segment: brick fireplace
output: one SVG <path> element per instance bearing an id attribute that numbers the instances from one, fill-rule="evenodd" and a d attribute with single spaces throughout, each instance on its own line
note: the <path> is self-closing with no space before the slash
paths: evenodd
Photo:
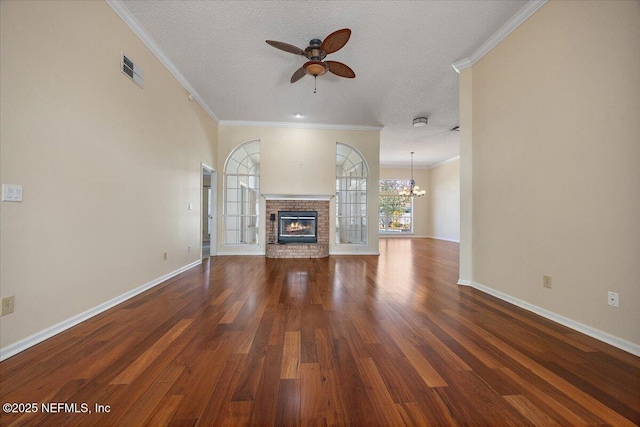
<path id="1" fill-rule="evenodd" d="M 312 197 L 306 198 L 300 196 L 295 198 L 288 198 L 266 197 L 266 222 L 265 226 L 267 243 L 266 248 L 266 256 L 269 258 L 321 258 L 329 256 L 329 215 L 330 203 L 328 198 L 321 200 Z M 278 212 L 294 212 L 296 211 L 303 212 L 317 212 L 317 243 L 288 243 L 284 244 L 278 243 Z"/>

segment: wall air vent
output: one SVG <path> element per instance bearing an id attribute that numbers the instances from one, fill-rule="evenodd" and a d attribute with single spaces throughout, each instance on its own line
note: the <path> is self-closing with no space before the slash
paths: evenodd
<path id="1" fill-rule="evenodd" d="M 132 80 L 141 88 L 143 88 L 143 82 L 144 74 L 141 68 L 133 63 L 133 61 L 121 52 L 121 71 Z"/>

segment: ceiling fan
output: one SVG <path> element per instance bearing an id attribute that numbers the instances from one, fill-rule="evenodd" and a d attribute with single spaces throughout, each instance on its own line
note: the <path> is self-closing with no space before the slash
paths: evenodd
<path id="1" fill-rule="evenodd" d="M 345 28 L 334 32 L 330 34 L 322 41 L 319 39 L 312 39 L 307 48 L 303 50 L 290 44 L 282 42 L 270 40 L 266 40 L 266 43 L 278 49 L 291 53 L 303 56 L 309 60 L 293 74 L 290 80 L 292 84 L 308 74 L 316 77 L 323 75 L 328 71 L 340 77 L 349 78 L 355 78 L 355 73 L 350 67 L 343 63 L 336 61 L 323 61 L 327 55 L 336 52 L 346 45 L 350 37 L 351 33 L 350 29 Z"/>

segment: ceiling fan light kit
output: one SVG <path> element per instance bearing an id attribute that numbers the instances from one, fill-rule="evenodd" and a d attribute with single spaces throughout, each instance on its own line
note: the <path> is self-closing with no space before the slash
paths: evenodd
<path id="1" fill-rule="evenodd" d="M 266 43 L 278 49 L 305 57 L 309 60 L 292 75 L 290 82 L 294 83 L 306 75 L 311 75 L 315 78 L 324 75 L 328 71 L 340 77 L 349 78 L 355 78 L 355 72 L 345 64 L 337 61 L 323 61 L 326 56 L 339 50 L 347 43 L 351 34 L 351 29 L 342 29 L 334 32 L 329 35 L 322 41 L 319 39 L 312 39 L 308 47 L 304 50 L 287 43 L 271 40 L 267 40 Z M 314 86 L 314 94 L 316 90 Z"/>
<path id="2" fill-rule="evenodd" d="M 306 63 L 303 66 L 307 74 L 313 75 L 315 77 L 325 74 L 328 69 L 328 65 L 327 68 L 324 63 L 320 61 L 310 61 Z"/>
<path id="3" fill-rule="evenodd" d="M 425 126 L 428 122 L 428 118 L 424 117 L 419 117 L 414 119 L 413 120 L 413 126 L 416 127 L 420 127 Z"/>

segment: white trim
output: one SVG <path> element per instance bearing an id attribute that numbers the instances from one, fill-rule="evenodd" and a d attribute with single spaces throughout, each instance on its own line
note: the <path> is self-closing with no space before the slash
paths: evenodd
<path id="1" fill-rule="evenodd" d="M 219 123 L 220 121 L 208 105 L 191 85 L 167 56 L 163 52 L 147 32 L 143 28 L 136 19 L 123 4 L 120 0 L 104 0 L 130 28 L 141 40 L 179 82 L 201 106 L 216 123 Z"/>
<path id="2" fill-rule="evenodd" d="M 456 156 L 451 158 L 440 162 L 436 164 L 429 167 L 427 168 L 429 169 L 433 169 L 435 168 L 443 165 L 460 159 L 460 155 L 458 155 Z"/>
<path id="3" fill-rule="evenodd" d="M 153 280 L 137 288 L 131 290 L 99 305 L 59 323 L 34 334 L 22 340 L 4 347 L 0 349 L 0 362 L 48 339 L 121 303 L 191 268 L 201 264 L 202 260 L 198 260 L 191 263 L 161 277 Z"/>
<path id="4" fill-rule="evenodd" d="M 367 131 L 375 131 L 380 132 L 384 126 L 345 125 L 333 124 L 307 123 L 285 122 L 257 121 L 221 120 L 218 124 L 222 126 L 236 126 L 259 127 L 297 128 L 329 130 L 344 130 Z"/>
<path id="5" fill-rule="evenodd" d="M 440 237 L 430 236 L 427 237 L 427 238 L 444 241 L 452 242 L 456 243 L 460 243 L 460 240 L 457 240 Z"/>
<path id="6" fill-rule="evenodd" d="M 396 239 L 400 238 L 417 239 L 430 239 L 459 243 L 461 242 L 458 240 L 449 239 L 431 236 L 416 235 L 399 233 L 396 234 L 392 233 L 379 233 L 379 238 L 385 238 Z"/>
<path id="7" fill-rule="evenodd" d="M 457 61 L 452 64 L 453 69 L 459 74 L 461 70 L 463 70 L 467 68 L 470 68 L 473 64 L 473 63 L 470 58 L 464 58 L 464 59 Z"/>
<path id="8" fill-rule="evenodd" d="M 507 302 L 539 315 L 543 317 L 589 336 L 640 357 L 640 345 L 583 324 L 537 306 L 511 296 L 475 282 L 459 279 L 458 284 L 472 287 Z"/>
<path id="9" fill-rule="evenodd" d="M 226 251 L 222 250 L 224 251 L 219 251 L 217 252 L 217 256 L 266 256 L 266 254 L 264 250 L 252 251 L 248 251 L 244 250 L 244 252 L 236 251 L 238 252 L 232 251 Z"/>
<path id="10" fill-rule="evenodd" d="M 370 250 L 366 249 L 354 248 L 350 250 L 345 250 L 348 248 L 343 248 L 339 249 L 335 249 L 330 251 L 329 255 L 332 256 L 336 255 L 340 256 L 345 255 L 353 256 L 368 255 L 380 255 L 379 251 Z"/>
<path id="11" fill-rule="evenodd" d="M 217 223 L 218 214 L 217 213 L 217 171 L 212 167 L 202 162 L 201 163 L 200 184 L 201 192 L 200 203 L 202 203 L 204 189 L 203 174 L 202 170 L 205 169 L 210 173 L 211 180 L 210 185 L 212 200 L 208 202 L 212 205 L 212 230 L 209 230 L 210 242 L 209 257 L 216 256 L 217 254 L 217 240 L 218 236 Z M 201 218 L 200 219 L 200 258 L 203 259 L 202 247 L 203 245 L 203 234 L 202 225 L 204 221 L 203 213 L 204 211 L 204 206 L 201 206 L 200 213 Z"/>
<path id="12" fill-rule="evenodd" d="M 530 0 L 527 4 L 498 30 L 473 53 L 467 58 L 454 62 L 452 66 L 456 72 L 460 73 L 461 70 L 471 67 L 473 65 L 502 41 L 506 37 L 545 4 L 547 0 Z"/>
<path id="13" fill-rule="evenodd" d="M 330 251 L 329 256 L 339 255 L 337 256 L 346 255 L 352 255 L 356 256 L 363 255 L 380 255 L 380 251 L 374 251 L 367 249 L 354 248 L 350 250 L 338 250 Z M 244 253 L 236 252 L 218 252 L 218 256 L 266 256 L 266 253 L 254 253 L 242 252 Z M 358 252 L 353 252 L 354 249 Z M 279 259 L 277 258 L 271 258 L 274 259 Z"/>
<path id="14" fill-rule="evenodd" d="M 271 194 L 262 194 L 262 197 L 269 201 L 274 200 L 288 200 L 311 201 L 328 201 L 332 199 L 335 195 L 293 195 Z"/>

